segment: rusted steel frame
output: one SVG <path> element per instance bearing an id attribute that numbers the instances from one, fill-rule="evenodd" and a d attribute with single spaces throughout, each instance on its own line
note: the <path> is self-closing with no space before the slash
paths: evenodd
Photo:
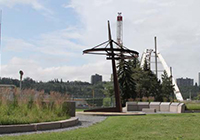
<path id="1" fill-rule="evenodd" d="M 107 43 L 109 44 L 109 40 L 107 41 L 106 41 L 92 48 L 93 49 L 94 49 Z M 107 46 L 107 45 L 106 44 L 106 46 Z"/>
<path id="2" fill-rule="evenodd" d="M 120 52 L 126 53 L 133 54 L 134 54 L 138 55 L 139 53 L 135 51 L 127 49 L 119 48 L 111 48 L 113 49 L 109 48 L 96 48 L 94 49 L 93 47 L 92 49 L 88 49 L 83 51 L 83 53 L 88 53 L 95 52 L 104 51 L 109 52 L 110 51 L 117 52 L 115 51 Z"/>
<path id="3" fill-rule="evenodd" d="M 115 96 L 116 107 L 110 108 L 101 108 L 86 110 L 83 111 L 85 112 L 122 112 L 122 108 L 120 94 L 118 79 L 116 67 L 115 60 L 126 59 L 130 59 L 139 55 L 139 53 L 135 51 L 129 49 L 123 46 L 120 46 L 119 44 L 112 40 L 111 33 L 110 24 L 108 20 L 108 34 L 109 40 L 98 45 L 91 49 L 84 50 L 83 53 L 91 54 L 106 55 L 108 60 L 111 60 L 112 64 L 113 76 L 113 81 L 114 86 Z M 105 48 L 96 48 L 98 47 L 105 44 L 108 43 Z M 119 48 L 115 48 L 113 47 L 113 43 L 114 43 L 119 46 Z M 110 48 L 107 48 L 108 45 L 110 45 Z M 101 52 L 104 51 L 105 51 L 105 53 Z"/>
<path id="4" fill-rule="evenodd" d="M 122 112 L 122 108 L 120 94 L 118 79 L 117 72 L 116 73 L 116 68 L 114 56 L 115 56 L 114 53 L 113 44 L 111 40 L 112 40 L 110 26 L 109 20 L 108 22 L 108 33 L 110 45 L 112 62 L 113 75 L 114 87 L 115 95 L 116 109 L 117 111 Z"/>

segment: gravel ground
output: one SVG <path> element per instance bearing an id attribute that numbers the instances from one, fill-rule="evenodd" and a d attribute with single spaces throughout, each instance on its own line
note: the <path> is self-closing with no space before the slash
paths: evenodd
<path id="1" fill-rule="evenodd" d="M 75 116 L 79 118 L 79 124 L 75 126 L 66 128 L 51 130 L 42 131 L 26 132 L 20 133 L 4 134 L 0 134 L 1 138 L 3 136 L 11 136 L 24 135 L 33 134 L 40 133 L 55 132 L 59 132 L 72 130 L 84 127 L 87 127 L 99 122 L 100 122 L 106 119 L 108 117 L 102 116 L 96 116 L 82 115 L 78 115 L 80 114 L 77 115 Z"/>

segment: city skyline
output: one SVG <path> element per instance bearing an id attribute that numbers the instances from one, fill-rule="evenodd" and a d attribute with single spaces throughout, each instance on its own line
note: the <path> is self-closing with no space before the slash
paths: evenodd
<path id="1" fill-rule="evenodd" d="M 102 74 L 105 80 L 109 80 L 111 73 L 111 62 L 106 60 L 104 56 L 82 55 L 83 50 L 94 46 L 107 39 L 107 20 L 110 20 L 112 33 L 114 40 L 116 40 L 116 18 L 118 12 L 122 12 L 123 20 L 123 44 L 129 48 L 138 51 L 141 56 L 145 48 L 154 48 L 154 36 L 157 36 L 158 50 L 162 54 L 168 65 L 173 68 L 173 75 L 175 78 L 182 77 L 188 77 L 192 78 L 198 83 L 198 74 L 200 70 L 199 62 L 200 58 L 198 54 L 200 50 L 200 19 L 197 18 L 200 11 L 198 7 L 200 1 L 190 0 L 192 1 L 181 0 L 175 1 L 171 0 L 165 1 L 151 0 L 147 1 L 143 0 L 129 0 L 125 2 L 110 0 L 101 1 L 99 0 L 85 0 L 81 1 L 73 0 L 63 1 L 65 0 L 55 1 L 49 0 L 45 1 L 33 0 L 0 0 L 0 8 L 2 11 L 2 23 L 1 27 L 2 31 L 1 50 L 1 77 L 19 78 L 19 70 L 24 70 L 24 77 L 30 77 L 36 80 L 48 81 L 55 78 L 72 81 L 77 80 L 86 81 L 90 82 L 90 74 L 97 73 Z"/>

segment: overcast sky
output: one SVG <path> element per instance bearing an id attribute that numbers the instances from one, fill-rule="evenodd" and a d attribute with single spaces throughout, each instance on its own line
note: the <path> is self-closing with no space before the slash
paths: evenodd
<path id="1" fill-rule="evenodd" d="M 48 81 L 55 78 L 72 81 L 73 80 L 90 81 L 90 76 L 96 73 L 103 75 L 103 80 L 109 80 L 111 72 L 111 65 L 110 61 L 106 60 L 104 56 L 82 55 L 82 51 L 107 40 L 107 20 L 110 20 L 111 24 L 113 38 L 116 39 L 116 17 L 118 12 L 122 12 L 123 18 L 123 44 L 129 48 L 138 51 L 141 55 L 145 48 L 154 48 L 154 36 L 157 36 L 158 45 L 158 49 L 169 66 L 173 67 L 173 74 L 175 78 L 184 77 L 194 78 L 197 83 L 197 75 L 200 70 L 200 20 L 199 16 L 200 10 L 200 1 L 198 0 L 107 0 L 29 0 L 0 0 L 0 8 L 2 11 L 2 19 L 1 64 L 1 77 L 6 77 L 19 78 L 19 70 L 24 70 L 24 77 L 30 77 L 36 80 Z"/>

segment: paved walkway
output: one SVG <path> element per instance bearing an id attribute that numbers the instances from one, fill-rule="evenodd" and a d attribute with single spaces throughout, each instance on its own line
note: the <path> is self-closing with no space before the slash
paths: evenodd
<path id="1" fill-rule="evenodd" d="M 26 132 L 20 133 L 4 134 L 0 134 L 0 137 L 5 136 L 11 136 L 24 135 L 40 133 L 55 132 L 59 132 L 72 130 L 84 127 L 87 127 L 99 122 L 100 122 L 106 119 L 108 117 L 102 116 L 91 116 L 78 114 L 75 116 L 79 118 L 79 124 L 76 126 L 66 128 L 60 129 L 50 130 L 42 131 Z"/>

